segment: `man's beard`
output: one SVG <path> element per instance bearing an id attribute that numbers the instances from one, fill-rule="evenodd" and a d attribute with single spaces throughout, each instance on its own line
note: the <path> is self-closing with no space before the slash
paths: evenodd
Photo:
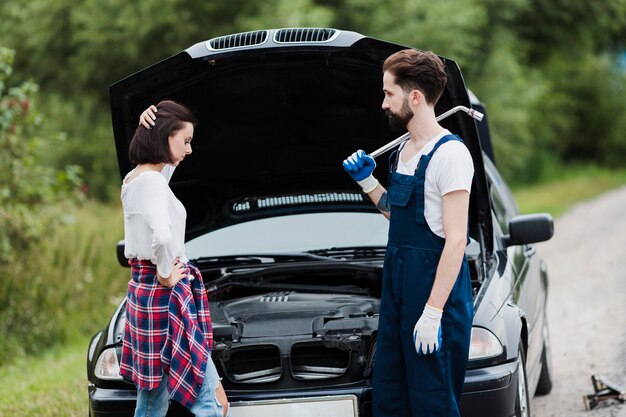
<path id="1" fill-rule="evenodd" d="M 402 108 L 399 114 L 395 114 L 388 109 L 387 108 L 386 113 L 389 119 L 389 124 L 391 129 L 395 131 L 400 131 L 405 130 L 410 120 L 413 118 L 414 114 L 408 105 L 407 100 L 404 100 Z"/>

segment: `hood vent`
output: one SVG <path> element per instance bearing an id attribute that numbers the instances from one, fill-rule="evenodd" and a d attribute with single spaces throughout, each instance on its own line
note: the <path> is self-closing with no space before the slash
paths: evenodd
<path id="1" fill-rule="evenodd" d="M 207 48 L 210 50 L 222 50 L 250 46 L 260 45 L 266 42 L 268 37 L 267 31 L 255 31 L 251 32 L 247 32 L 219 37 L 207 41 Z"/>
<path id="2" fill-rule="evenodd" d="M 361 194 L 343 192 L 345 193 L 325 193 L 281 196 L 258 198 L 249 198 L 236 202 L 232 206 L 233 213 L 243 213 L 261 209 L 309 204 L 347 203 L 361 203 L 365 201 Z"/>
<path id="3" fill-rule="evenodd" d="M 338 31 L 334 29 L 306 28 L 301 28 L 297 29 L 282 29 L 275 32 L 274 39 L 275 43 L 289 43 L 312 42 L 328 42 L 338 35 Z"/>
<path id="4" fill-rule="evenodd" d="M 287 291 L 285 292 L 278 292 L 269 294 L 261 297 L 259 300 L 261 303 L 276 302 L 288 302 L 289 295 L 293 293 L 293 291 Z"/>

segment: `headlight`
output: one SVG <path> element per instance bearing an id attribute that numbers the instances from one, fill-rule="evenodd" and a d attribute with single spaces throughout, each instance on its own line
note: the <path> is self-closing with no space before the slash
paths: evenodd
<path id="1" fill-rule="evenodd" d="M 112 347 L 105 350 L 101 353 L 97 360 L 95 368 L 94 373 L 96 377 L 102 380 L 124 380 L 120 375 L 120 367 L 117 355 L 116 348 Z"/>
<path id="2" fill-rule="evenodd" d="M 471 337 L 469 355 L 469 360 L 475 360 L 493 358 L 499 356 L 503 353 L 503 347 L 495 335 L 486 329 L 483 328 L 473 327 L 471 333 Z"/>

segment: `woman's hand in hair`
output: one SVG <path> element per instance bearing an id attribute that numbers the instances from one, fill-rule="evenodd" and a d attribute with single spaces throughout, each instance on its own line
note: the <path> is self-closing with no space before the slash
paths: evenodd
<path id="1" fill-rule="evenodd" d="M 139 118 L 139 123 L 144 127 L 148 129 L 151 129 L 155 124 L 157 110 L 156 106 L 152 105 L 142 112 Z"/>

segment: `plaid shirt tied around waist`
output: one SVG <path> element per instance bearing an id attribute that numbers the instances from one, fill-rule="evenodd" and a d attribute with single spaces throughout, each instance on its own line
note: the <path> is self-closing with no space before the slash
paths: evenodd
<path id="1" fill-rule="evenodd" d="M 211 322 L 206 291 L 200 271 L 191 264 L 187 264 L 187 275 L 193 279 L 186 278 L 181 280 L 171 289 L 160 284 L 156 277 L 156 266 L 149 261 L 132 259 L 130 262 L 132 273 L 128 288 L 128 294 L 126 308 L 126 321 L 121 360 L 121 374 L 125 379 L 133 381 L 138 389 L 151 390 L 159 386 L 164 370 L 168 375 L 168 391 L 173 398 L 187 408 L 191 407 L 198 395 L 203 382 L 213 343 Z"/>

